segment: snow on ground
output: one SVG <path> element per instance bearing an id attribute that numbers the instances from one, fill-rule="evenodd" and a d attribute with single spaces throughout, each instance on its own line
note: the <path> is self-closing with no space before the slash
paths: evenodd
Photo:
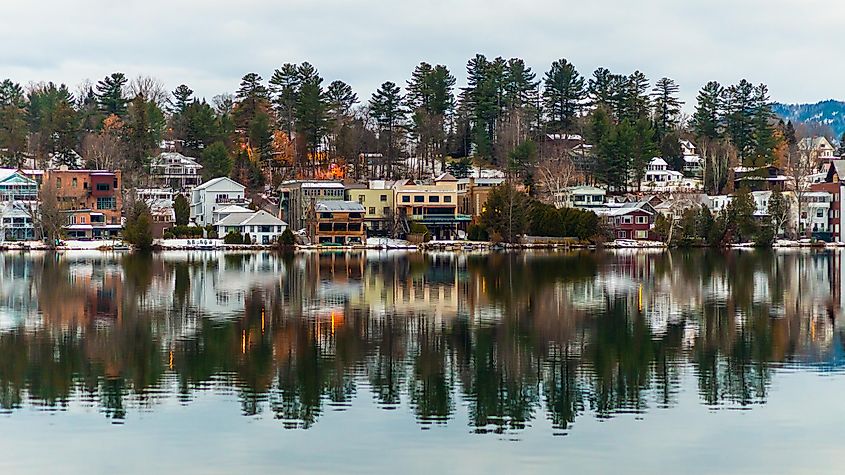
<path id="1" fill-rule="evenodd" d="M 403 249 L 416 248 L 417 246 L 405 240 L 387 238 L 369 237 L 366 242 L 367 246 L 377 247 L 381 247 L 387 249 Z"/>

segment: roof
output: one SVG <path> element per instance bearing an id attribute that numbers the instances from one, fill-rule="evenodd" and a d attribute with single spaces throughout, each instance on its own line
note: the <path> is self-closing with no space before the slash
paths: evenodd
<path id="1" fill-rule="evenodd" d="M 365 212 L 365 207 L 356 201 L 331 200 L 329 201 L 317 201 L 315 207 L 317 211 L 336 211 L 349 212 Z"/>
<path id="2" fill-rule="evenodd" d="M 227 177 L 219 177 L 210 180 L 202 184 L 195 187 L 194 190 L 201 190 L 209 188 L 218 184 L 225 183 L 233 184 L 242 190 L 245 189 L 245 186 Z"/>
<path id="3" fill-rule="evenodd" d="M 574 186 L 567 188 L 568 193 L 579 193 L 598 194 L 602 194 L 602 195 L 606 194 L 606 190 L 598 187 L 587 185 L 580 185 Z"/>
<path id="4" fill-rule="evenodd" d="M 168 163 L 178 163 L 184 166 L 196 168 L 202 168 L 202 165 L 198 164 L 195 158 L 185 156 L 177 152 L 163 152 L 154 159 L 152 165 L 162 165 Z"/>
<path id="5" fill-rule="evenodd" d="M 641 211 L 651 215 L 656 212 L 652 206 L 650 205 L 648 201 L 638 201 L 636 202 L 628 202 L 613 206 L 614 205 L 594 209 L 594 213 L 605 216 L 622 216 L 637 211 Z"/>
<path id="6" fill-rule="evenodd" d="M 301 188 L 324 188 L 343 189 L 345 188 L 343 184 L 339 182 L 327 181 L 320 181 L 316 182 L 305 182 L 301 184 Z"/>
<path id="7" fill-rule="evenodd" d="M 650 162 L 649 165 L 668 166 L 668 164 L 663 158 L 657 157 L 653 157 Z"/>
<path id="8" fill-rule="evenodd" d="M 253 213 L 254 211 L 248 208 L 243 207 L 238 205 L 229 205 L 222 208 L 216 209 L 213 213 L 221 214 L 244 213 Z"/>
<path id="9" fill-rule="evenodd" d="M 269 213 L 263 210 L 259 210 L 248 214 L 240 213 L 231 214 L 225 217 L 214 224 L 214 226 L 236 226 L 259 225 L 276 225 L 287 226 L 287 223 L 281 220 Z"/>
<path id="10" fill-rule="evenodd" d="M 458 178 L 454 177 L 451 173 L 446 172 L 442 173 L 437 177 L 436 177 L 434 181 L 437 182 L 441 181 L 456 182 Z"/>

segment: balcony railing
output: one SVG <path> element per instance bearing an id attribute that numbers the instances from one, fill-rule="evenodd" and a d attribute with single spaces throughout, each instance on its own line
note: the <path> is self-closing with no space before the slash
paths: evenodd
<path id="1" fill-rule="evenodd" d="M 434 214 L 423 214 L 421 215 L 413 215 L 409 218 L 414 221 L 437 223 L 460 222 L 471 221 L 471 216 L 463 214 L 446 215 Z"/>

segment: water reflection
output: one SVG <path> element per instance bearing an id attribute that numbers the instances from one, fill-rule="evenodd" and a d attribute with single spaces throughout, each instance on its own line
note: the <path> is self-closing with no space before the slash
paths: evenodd
<path id="1" fill-rule="evenodd" d="M 540 417 L 550 417 L 555 434 L 566 434 L 579 417 L 605 418 L 675 406 L 680 391 L 697 391 L 702 405 L 745 409 L 764 402 L 779 370 L 837 371 L 842 365 L 841 327 L 843 271 L 840 252 L 639 252 L 607 253 L 462 254 L 358 253 L 277 255 L 179 253 L 150 256 L 106 254 L 7 254 L 0 256 L 0 408 L 9 413 L 27 407 L 58 411 L 90 406 L 119 423 L 134 410 L 154 410 L 159 401 L 173 396 L 186 405 L 202 391 L 236 396 L 243 415 L 272 417 L 288 428 L 310 428 L 328 410 L 341 410 L 354 404 L 374 404 L 386 410 L 409 408 L 421 426 L 450 423 L 458 407 L 465 406 L 472 431 L 502 433 L 524 430 Z M 365 385 L 376 401 L 356 399 Z M 684 387 L 685 375 L 693 375 L 697 387 Z"/>

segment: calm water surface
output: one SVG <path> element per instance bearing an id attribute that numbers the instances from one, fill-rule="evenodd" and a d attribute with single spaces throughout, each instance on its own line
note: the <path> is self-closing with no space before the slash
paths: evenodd
<path id="1" fill-rule="evenodd" d="M 253 473 L 304 472 L 517 473 L 540 472 L 601 473 L 839 473 L 845 409 L 843 326 L 845 271 L 839 251 L 619 252 L 500 254 L 340 253 L 287 256 L 270 254 L 167 253 L 150 256 L 96 253 L 0 254 L 0 473 Z"/>

